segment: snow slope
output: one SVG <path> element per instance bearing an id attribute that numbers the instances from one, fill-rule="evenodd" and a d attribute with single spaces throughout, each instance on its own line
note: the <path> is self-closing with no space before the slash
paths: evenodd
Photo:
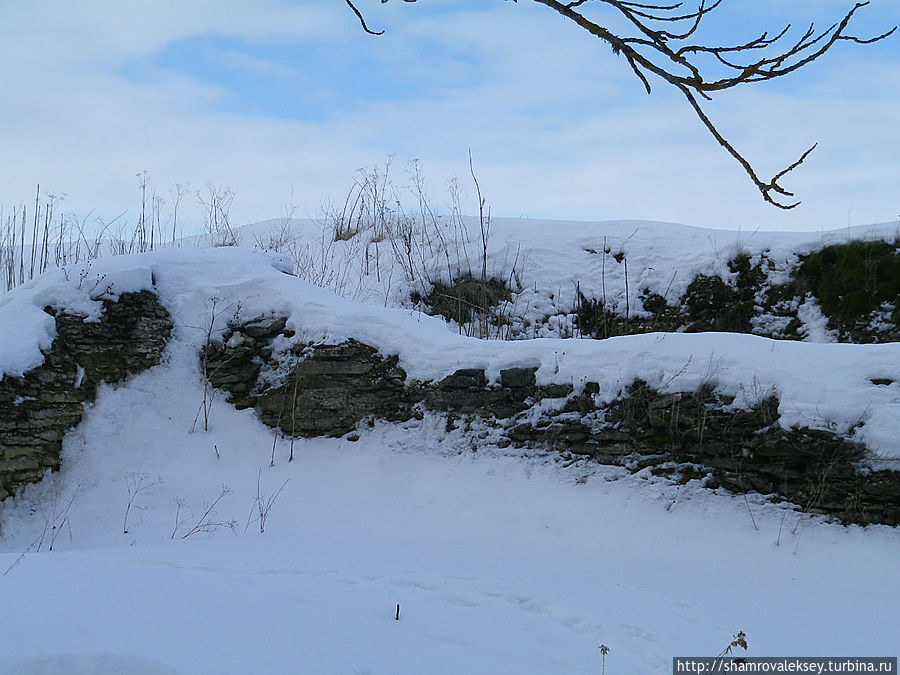
<path id="1" fill-rule="evenodd" d="M 490 375 L 515 365 L 537 366 L 539 381 L 601 382 L 601 397 L 613 397 L 637 376 L 671 390 L 686 390 L 711 379 L 743 405 L 774 388 L 781 397 L 782 421 L 841 428 L 865 420 L 855 435 L 881 457 L 900 459 L 900 345 L 800 344 L 743 335 L 644 335 L 602 341 L 545 339 L 501 344 L 460 337 L 438 320 L 410 311 L 349 302 L 284 273 L 285 259 L 237 249 L 192 249 L 102 260 L 87 268 L 54 272 L 0 298 L 0 371 L 14 375 L 33 366 L 54 332 L 39 309 L 49 302 L 87 312 L 98 289 L 114 294 L 155 284 L 176 325 L 162 364 L 115 387 L 104 386 L 77 429 L 66 438 L 61 471 L 0 504 L 0 599 L 0 673 L 90 672 L 133 673 L 584 673 L 601 671 L 600 643 L 608 645 L 607 673 L 670 673 L 672 655 L 717 655 L 740 629 L 747 633 L 751 655 L 895 655 L 900 529 L 877 526 L 844 528 L 757 498 L 730 495 L 583 462 L 564 466 L 547 454 L 502 451 L 472 434 L 448 430 L 436 415 L 402 425 L 382 423 L 359 429 L 360 439 L 296 440 L 293 462 L 287 462 L 289 441 L 275 436 L 252 415 L 215 399 L 209 432 L 191 431 L 203 396 L 197 353 L 211 319 L 219 330 L 235 315 L 285 314 L 299 339 L 336 342 L 352 336 L 399 357 L 410 377 L 435 380 L 462 366 L 485 367 Z M 253 508 L 258 494 L 266 503 L 282 486 L 261 532 Z M 874 386 L 872 377 L 895 379 L 891 386 Z"/>

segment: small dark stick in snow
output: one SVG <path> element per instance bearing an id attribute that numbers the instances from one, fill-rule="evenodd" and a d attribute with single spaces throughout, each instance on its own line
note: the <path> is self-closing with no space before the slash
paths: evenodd
<path id="1" fill-rule="evenodd" d="M 400 605 L 398 604 L 397 603 L 396 608 L 395 620 L 399 621 L 400 615 Z"/>

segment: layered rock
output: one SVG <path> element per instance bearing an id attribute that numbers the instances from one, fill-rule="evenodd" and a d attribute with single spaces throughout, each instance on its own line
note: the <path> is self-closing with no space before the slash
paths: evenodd
<path id="1" fill-rule="evenodd" d="M 229 392 L 230 400 L 242 407 L 254 407 L 263 422 L 291 436 L 340 436 L 351 432 L 365 419 L 406 420 L 430 410 L 448 414 L 448 427 L 459 417 L 482 417 L 499 428 L 499 446 L 539 447 L 637 471 L 645 469 L 680 480 L 703 476 L 706 486 L 776 495 L 809 511 L 833 515 L 846 523 L 882 523 L 900 526 L 900 471 L 861 471 L 866 449 L 826 430 L 784 429 L 778 423 L 778 399 L 764 396 L 750 409 L 734 409 L 733 400 L 706 386 L 689 393 L 663 394 L 638 381 L 612 402 L 598 401 L 599 384 L 589 381 L 579 393 L 568 383 L 537 386 L 534 368 L 512 368 L 501 371 L 498 383 L 490 383 L 483 369 L 463 368 L 433 383 L 410 380 L 395 356 L 384 356 L 372 347 L 352 339 L 335 345 L 295 344 L 273 358 L 272 341 L 278 335 L 291 337 L 283 318 L 260 318 L 228 329 L 222 342 L 208 347 L 203 355 L 213 383 Z M 534 405 L 546 398 L 556 400 L 539 415 L 532 414 Z"/>
<path id="2" fill-rule="evenodd" d="M 315 345 L 298 349 L 302 356 L 284 379 L 283 384 L 267 388 L 257 398 L 256 409 L 262 421 L 270 426 L 277 426 L 291 436 L 340 436 L 354 429 L 361 420 L 370 416 L 391 420 L 408 419 L 411 415 L 404 397 L 406 374 L 397 364 L 397 356 L 383 358 L 374 348 L 353 340 L 336 345 Z"/>
<path id="3" fill-rule="evenodd" d="M 99 321 L 84 321 L 85 317 L 46 307 L 45 311 L 55 317 L 57 335 L 40 366 L 18 378 L 6 376 L 0 379 L 0 499 L 7 497 L 26 484 L 40 480 L 47 469 L 59 469 L 62 440 L 67 430 L 81 422 L 84 402 L 94 400 L 100 382 L 114 383 L 121 381 L 130 373 L 137 373 L 159 363 L 161 355 L 172 329 L 172 323 L 168 313 L 151 291 L 121 294 L 117 300 L 103 300 L 103 311 Z"/>

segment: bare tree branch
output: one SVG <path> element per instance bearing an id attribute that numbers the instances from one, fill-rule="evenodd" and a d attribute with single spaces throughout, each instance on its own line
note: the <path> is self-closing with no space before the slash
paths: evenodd
<path id="1" fill-rule="evenodd" d="M 357 7 L 353 4 L 352 0 L 345 0 L 347 4 L 357 16 L 359 20 L 364 31 L 369 34 L 374 35 L 384 35 L 384 30 L 378 31 L 374 31 L 369 28 L 366 23 L 364 17 Z"/>
<path id="2" fill-rule="evenodd" d="M 698 0 L 695 10 L 684 9 L 684 2 L 661 3 L 624 0 L 533 0 L 544 5 L 610 46 L 615 54 L 623 57 L 647 92 L 651 93 L 651 78 L 655 76 L 682 93 L 697 116 L 716 141 L 739 163 L 767 202 L 781 209 L 792 209 L 801 202 L 789 199 L 795 195 L 779 185 L 779 180 L 802 164 L 816 146 L 805 151 L 800 158 L 767 181 L 760 179 L 752 165 L 721 133 L 700 105 L 700 99 L 712 100 L 712 94 L 744 85 L 783 77 L 817 60 L 840 41 L 869 45 L 891 36 L 898 28 L 864 39 L 848 32 L 848 27 L 856 12 L 870 4 L 870 0 L 858 0 L 839 21 L 818 32 L 812 23 L 796 40 L 785 42 L 791 28 L 790 23 L 772 36 L 767 32 L 746 42 L 722 45 L 695 43 L 690 41 L 708 15 L 721 5 L 724 0 Z M 613 12 L 634 29 L 634 34 L 619 34 L 601 24 L 595 16 L 598 10 L 588 17 L 586 10 L 602 7 Z M 367 33 L 378 34 L 368 29 L 360 12 L 350 0 L 346 0 L 357 15 Z"/>

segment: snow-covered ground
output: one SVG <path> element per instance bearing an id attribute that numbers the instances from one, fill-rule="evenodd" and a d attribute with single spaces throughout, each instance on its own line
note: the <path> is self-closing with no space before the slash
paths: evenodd
<path id="1" fill-rule="evenodd" d="M 233 249 L 198 248 L 97 260 L 89 267 L 55 271 L 0 297 L 0 372 L 15 375 L 37 365 L 55 330 L 41 309 L 48 302 L 89 313 L 99 308 L 88 296 L 103 288 L 114 294 L 155 284 L 176 325 L 162 364 L 115 387 L 106 386 L 64 443 L 62 470 L 0 504 L 0 673 L 590 673 L 604 668 L 599 645 L 609 646 L 605 671 L 612 674 L 670 673 L 673 655 L 717 655 L 739 630 L 746 632 L 751 655 L 896 655 L 900 527 L 841 527 L 755 497 L 739 497 L 583 462 L 563 466 L 550 455 L 499 449 L 428 414 L 423 421 L 360 427 L 358 439 L 297 440 L 288 463 L 289 442 L 258 422 L 251 410 L 237 412 L 219 398 L 213 402 L 209 431 L 191 431 L 204 393 L 196 354 L 214 312 L 219 330 L 236 314 L 247 319 L 266 313 L 287 315 L 299 340 L 336 341 L 353 336 L 399 358 L 411 378 L 434 379 L 464 367 L 486 367 L 489 376 L 515 365 L 537 366 L 538 381 L 600 382 L 600 397 L 613 397 L 636 377 L 671 390 L 689 390 L 706 380 L 737 396 L 737 406 L 775 389 L 781 398 L 782 423 L 845 429 L 864 419 L 854 436 L 887 461 L 900 455 L 900 346 L 790 343 L 746 335 L 660 334 L 593 340 L 480 341 L 459 336 L 438 320 L 404 308 L 352 303 L 286 274 L 285 257 Z M 590 225 L 529 228 L 528 272 L 536 280 L 588 274 L 565 257 L 604 244 L 621 248 L 662 285 L 703 266 L 698 246 L 724 251 L 737 243 L 718 233 L 628 222 L 596 233 Z M 841 234 L 767 235 L 759 248 L 787 257 Z M 262 534 L 257 503 L 271 504 Z M 890 386 L 874 386 L 870 378 L 894 379 Z"/>

